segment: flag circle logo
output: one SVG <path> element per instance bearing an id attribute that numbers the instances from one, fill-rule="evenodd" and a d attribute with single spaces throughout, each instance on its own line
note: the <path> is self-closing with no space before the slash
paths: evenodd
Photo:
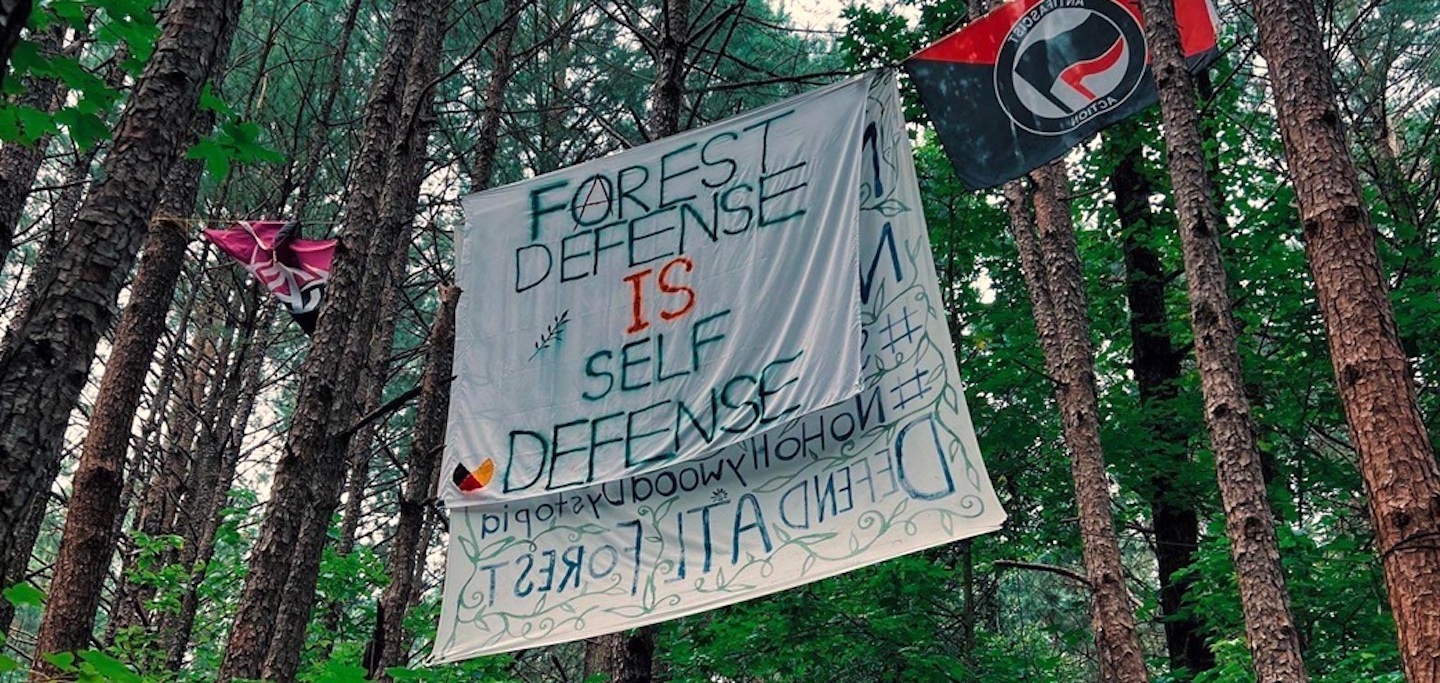
<path id="1" fill-rule="evenodd" d="M 1044 0 L 1019 17 L 1011 26 L 996 58 L 995 89 L 1001 106 L 1016 125 L 1038 135 L 1061 135 L 1076 129 L 1097 116 L 1121 105 L 1133 95 L 1143 76 L 1147 51 L 1143 30 L 1136 15 L 1120 3 L 1109 0 Z"/>

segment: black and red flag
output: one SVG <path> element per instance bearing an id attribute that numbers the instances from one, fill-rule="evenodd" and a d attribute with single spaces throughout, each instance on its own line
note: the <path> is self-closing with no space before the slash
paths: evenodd
<path id="1" fill-rule="evenodd" d="M 1131 0 L 1012 0 L 912 56 L 905 64 L 944 148 L 962 182 L 974 190 L 999 185 L 1058 158 L 1104 128 L 1157 102 L 1157 90 L 1150 70 L 1139 4 Z M 1206 68 L 1218 55 L 1215 13 L 1208 0 L 1175 0 L 1175 10 L 1188 65 L 1193 72 Z"/>
<path id="2" fill-rule="evenodd" d="M 282 221 L 239 221 L 229 230 L 204 230 L 205 236 L 259 280 L 288 311 L 307 335 L 313 332 L 325 286 L 328 281 L 336 240 L 309 240 L 300 237 L 298 223 Z"/>

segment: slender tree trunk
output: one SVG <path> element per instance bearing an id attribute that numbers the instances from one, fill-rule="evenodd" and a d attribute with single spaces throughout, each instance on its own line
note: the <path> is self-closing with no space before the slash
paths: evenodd
<path id="1" fill-rule="evenodd" d="M 171 360 L 178 366 L 185 366 L 180 388 L 162 401 L 157 395 L 157 410 L 163 410 L 168 425 L 156 425 L 164 434 L 155 434 L 155 461 L 143 491 L 132 528 L 134 532 L 153 538 L 174 532 L 179 508 L 190 473 L 192 444 L 202 407 L 207 402 L 205 389 L 212 381 L 217 385 L 223 381 L 218 372 L 211 376 L 219 361 L 215 327 L 202 324 L 200 333 L 195 337 L 189 354 Z M 120 583 L 107 627 L 107 641 L 113 640 L 115 634 L 137 628 L 150 630 L 153 626 L 147 604 L 154 595 L 154 587 L 134 582 L 132 572 L 139 555 L 139 548 L 130 548 L 122 557 Z M 201 316 L 203 320 L 212 320 L 217 313 L 215 300 L 204 302 Z M 186 305 L 193 309 L 200 290 L 198 283 Z M 185 345 L 186 326 L 180 326 L 178 345 Z"/>
<path id="2" fill-rule="evenodd" d="M 398 5 L 365 112 L 360 152 L 354 164 L 352 189 L 347 199 L 347 223 L 341 231 L 326 301 L 302 371 L 295 414 L 274 479 L 272 493 L 219 676 L 223 682 L 238 677 L 253 678 L 260 674 L 270 648 L 272 621 L 288 581 L 295 553 L 307 515 L 328 506 L 332 512 L 344 482 L 345 457 L 357 413 L 356 377 L 345 369 L 358 366 L 368 345 L 362 342 L 373 324 L 383 278 L 377 277 L 400 244 L 401 226 L 382 224 L 382 196 L 393 162 L 405 146 L 418 144 L 413 135 L 394 136 L 404 123 L 402 108 L 405 78 L 423 21 L 443 14 L 433 0 L 405 0 Z"/>
<path id="3" fill-rule="evenodd" d="M 130 302 L 121 317 L 91 418 L 69 501 L 64 532 L 35 649 L 40 654 L 79 650 L 88 645 L 115 541 L 113 520 L 120 514 L 119 505 L 131 429 L 148 369 L 161 335 L 188 241 L 186 225 L 172 220 L 154 221 L 140 267 L 131 289 Z M 61 672 L 40 658 L 30 677 L 32 681 L 45 680 Z"/>
<path id="4" fill-rule="evenodd" d="M 1053 318 L 1036 321 L 1047 353 L 1047 366 L 1054 384 L 1075 487 L 1086 575 L 1091 587 L 1092 625 L 1095 635 L 1101 680 L 1107 682 L 1136 683 L 1148 680 L 1122 564 L 1111 514 L 1111 503 L 1100 437 L 1094 359 L 1083 279 L 1071 214 L 1069 183 L 1063 162 L 1056 162 L 1033 172 L 1036 240 Z"/>
<path id="5" fill-rule="evenodd" d="M 170 6 L 154 54 L 140 78 L 116 130 L 114 147 L 104 162 L 102 179 L 87 199 L 58 258 L 54 275 L 45 281 L 25 318 L 0 350 L 0 547 L 13 546 L 24 509 L 51 484 L 46 476 L 58 458 L 65 424 L 80 395 L 99 338 L 114 319 L 116 299 L 134 262 L 166 173 L 180 154 L 180 141 L 195 113 L 201 87 L 210 72 L 219 44 L 237 17 L 241 0 L 175 0 Z"/>
<path id="6" fill-rule="evenodd" d="M 1406 678 L 1411 683 L 1440 682 L 1440 512 L 1440 471 L 1418 407 L 1414 385 L 1402 350 L 1375 243 L 1375 235 L 1341 125 L 1334 84 L 1312 5 L 1298 0 L 1252 0 L 1262 53 L 1266 61 L 1286 156 L 1297 195 L 1306 248 L 1326 329 L 1338 388 L 1369 500 L 1370 513 L 1385 576 Z"/>
<path id="7" fill-rule="evenodd" d="M 1140 127 L 1132 121 L 1115 126 L 1107 135 L 1107 140 L 1120 148 L 1120 156 L 1110 179 L 1123 234 L 1134 373 L 1141 403 L 1141 429 L 1151 436 L 1156 451 L 1148 484 L 1153 523 L 1161 605 L 1171 670 L 1195 673 L 1211 669 L 1216 661 L 1206 645 L 1201 621 L 1183 610 L 1185 596 L 1192 582 L 1176 576 L 1192 563 L 1199 539 L 1199 517 L 1195 508 L 1197 496 L 1186 488 L 1184 471 L 1191 464 L 1187 451 L 1188 436 L 1174 406 L 1182 373 L 1183 354 L 1177 350 L 1167 329 L 1166 292 L 1167 272 L 1158 254 L 1147 245 L 1159 229 L 1159 218 L 1151 211 L 1149 202 L 1154 190 L 1145 168 L 1141 146 L 1135 136 Z"/>
<path id="8" fill-rule="evenodd" d="M 1205 161 L 1194 85 L 1186 65 L 1172 5 L 1167 0 L 1142 0 L 1164 125 L 1170 171 L 1185 262 L 1196 357 L 1205 407 L 1204 413 L 1212 448 L 1245 620 L 1247 639 L 1258 681 L 1265 683 L 1299 683 L 1309 680 L 1303 662 L 1298 631 L 1291 610 L 1249 402 L 1244 392 L 1237 328 L 1226 289 L 1226 276 L 1221 259 L 1219 233 L 1226 227 L 1216 204 Z"/>
<path id="9" fill-rule="evenodd" d="M 7 142 L 0 149 L 0 264 L 4 263 L 18 233 L 24 207 L 51 138 L 48 134 L 29 146 L 15 141 Z M 53 111 L 58 103 L 57 94 L 62 93 L 57 80 L 52 78 L 31 77 L 26 79 L 26 90 L 17 105 L 32 107 L 41 111 Z M 66 24 L 58 23 L 40 36 L 37 47 L 41 54 L 58 52 L 66 30 Z"/>
<path id="10" fill-rule="evenodd" d="M 415 429 L 400 506 L 399 520 L 391 545 L 386 567 L 391 581 L 383 593 L 379 604 L 380 626 L 377 646 L 381 649 L 378 666 L 369 673 L 383 682 L 391 679 L 383 672 L 390 668 L 405 665 L 410 651 L 404 637 L 403 620 L 413 597 L 414 579 L 423 563 L 426 540 L 422 534 L 428 504 L 438 483 L 438 476 L 449 405 L 449 390 L 453 364 L 455 332 L 455 308 L 461 292 L 456 287 L 446 286 L 441 289 L 440 304 L 432 324 L 421 393 L 416 414 Z"/>
<path id="11" fill-rule="evenodd" d="M 179 611 L 165 620 L 162 629 L 166 636 L 166 669 L 178 672 L 189 646 L 199 605 L 199 588 L 206 576 L 209 562 L 213 556 L 218 531 L 239 460 L 244 434 L 261 386 L 261 372 L 264 362 L 263 350 L 254 339 L 254 335 L 267 333 L 277 308 L 267 302 L 259 320 L 253 324 L 253 332 L 247 331 L 247 341 L 242 347 L 240 390 L 235 400 L 228 402 L 234 406 L 233 417 L 223 438 L 214 442 L 224 450 L 216 454 L 220 464 L 212 492 L 203 509 L 196 511 L 204 521 L 203 526 L 186 540 L 186 548 L 194 548 L 190 554 L 182 553 L 181 562 L 190 569 L 188 582 L 182 595 Z"/>
<path id="12" fill-rule="evenodd" d="M 343 84 L 344 65 L 355 27 L 362 0 L 351 0 L 341 27 L 334 54 L 331 60 L 326 89 L 319 109 L 311 125 L 310 134 L 306 144 L 306 161 L 297 183 L 298 194 L 294 207 L 295 220 L 304 220 L 308 211 L 315 179 L 326 151 L 328 135 L 333 125 L 330 121 L 336 99 Z"/>
<path id="13" fill-rule="evenodd" d="M 490 186 L 499 145 L 499 132 L 503 114 L 504 96 L 513 74 L 513 42 L 519 23 L 519 15 L 525 0 L 504 0 L 501 11 L 503 24 L 497 30 L 491 70 L 482 98 L 483 111 L 479 125 L 479 138 L 476 144 L 476 159 L 470 170 L 472 189 L 477 192 Z"/>

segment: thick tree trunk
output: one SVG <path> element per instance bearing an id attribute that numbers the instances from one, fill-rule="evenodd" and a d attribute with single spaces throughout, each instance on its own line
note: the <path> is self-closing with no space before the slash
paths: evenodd
<path id="1" fill-rule="evenodd" d="M 1069 182 L 1062 161 L 1033 171 L 1036 240 L 1045 275 L 1053 319 L 1036 321 L 1047 354 L 1047 365 L 1055 388 L 1075 488 L 1086 574 L 1091 590 L 1092 621 L 1102 682 L 1138 683 L 1148 680 L 1120 555 L 1112 519 L 1108 480 L 1101 446 L 1092 343 L 1082 273 L 1071 214 Z"/>
<path id="2" fill-rule="evenodd" d="M 455 330 L 455 308 L 461 291 L 451 285 L 441 288 L 440 305 L 431 328 L 422 388 L 415 420 L 415 434 L 407 464 L 408 468 L 400 502 L 400 514 L 387 561 L 387 572 L 392 580 L 381 596 L 379 608 L 382 617 L 376 645 L 381 649 L 378 665 L 370 674 L 383 682 L 391 679 L 382 672 L 392 667 L 404 666 L 410 652 L 404 637 L 403 619 L 412 601 L 415 576 L 423 565 L 423 554 L 428 543 L 422 534 L 428 504 L 438 483 L 438 476 L 449 405 L 449 389 L 453 365 Z"/>
<path id="3" fill-rule="evenodd" d="M 426 88 L 436 76 L 444 15 L 437 8 L 421 22 L 407 69 L 401 104 L 401 144 L 393 150 L 380 206 L 380 224 L 400 237 L 388 251 L 379 251 L 371 257 L 372 268 L 363 287 L 368 292 L 377 292 L 378 300 L 371 309 L 378 315 L 353 333 L 350 344 L 363 349 L 364 355 L 352 370 L 359 378 L 356 389 L 358 415 L 364 415 L 379 404 L 386 379 L 399 306 L 405 295 L 401 287 L 408 262 L 410 238 L 427 160 L 425 143 L 433 123 L 433 90 Z M 333 511 L 340 502 L 341 489 L 337 487 L 307 514 L 300 541 L 296 546 L 279 616 L 262 672 L 266 678 L 283 682 L 294 680 L 316 596 L 315 592 Z M 352 468 L 366 469 L 375 431 L 373 427 L 362 428 L 351 439 L 350 461 Z M 355 500 L 357 522 L 361 501 Z M 366 460 L 358 466 L 361 448 Z M 362 472 L 356 475 L 362 482 L 367 476 Z"/>
<path id="4" fill-rule="evenodd" d="M 118 516 L 124 469 L 132 425 L 148 369 L 160 338 L 188 242 L 186 225 L 172 220 L 154 221 L 140 267 L 131 289 L 130 302 L 121 317 L 91 418 L 70 497 L 64 530 L 41 626 L 37 637 L 36 652 L 41 654 L 75 651 L 88 645 L 115 541 L 114 517 Z M 61 672 L 40 658 L 31 674 L 31 681 L 47 680 Z"/>
<path id="5" fill-rule="evenodd" d="M 1154 190 L 1145 168 L 1141 146 L 1134 136 L 1140 127 L 1131 121 L 1116 126 L 1107 133 L 1107 142 L 1117 145 L 1120 155 L 1110 181 L 1123 234 L 1134 373 L 1141 403 L 1141 429 L 1150 435 L 1156 450 L 1148 483 L 1160 590 L 1160 606 L 1164 621 L 1167 649 L 1172 670 L 1196 673 L 1213 668 L 1216 661 L 1206 645 L 1200 620 L 1183 612 L 1183 602 L 1191 582 L 1176 576 L 1191 563 L 1198 546 L 1199 523 L 1194 492 L 1186 490 L 1184 471 L 1190 463 L 1187 451 L 1188 436 L 1174 406 L 1182 373 L 1183 354 L 1177 350 L 1167 329 L 1166 292 L 1167 272 L 1158 254 L 1147 245 L 1160 228 L 1149 203 Z"/>
<path id="6" fill-rule="evenodd" d="M 1194 85 L 1186 65 L 1172 5 L 1167 0 L 1141 0 L 1159 93 L 1169 164 L 1185 264 L 1197 363 L 1200 376 L 1207 424 L 1245 620 L 1247 640 L 1258 682 L 1267 683 L 1300 683 L 1308 680 L 1301 653 L 1299 635 L 1292 615 L 1249 402 L 1245 394 L 1238 343 L 1238 331 L 1226 288 L 1227 279 L 1221 260 L 1219 234 L 1225 227 L 1216 203 L 1205 160 Z"/>
<path id="7" fill-rule="evenodd" d="M 346 369 L 359 366 L 368 347 L 365 340 L 376 319 L 376 310 L 394 249 L 402 248 L 403 225 L 384 223 L 383 200 L 387 177 L 397 170 L 395 160 L 405 158 L 406 148 L 423 147 L 424 137 L 406 126 L 403 108 L 405 78 L 417 48 L 438 46 L 441 31 L 424 47 L 416 41 L 424 23 L 444 14 L 433 0 L 406 0 L 396 7 L 390 33 L 365 112 L 360 153 L 354 164 L 345 228 L 341 231 L 326 301 L 301 374 L 295 414 L 274 479 L 270 500 L 219 676 L 220 680 L 258 677 L 267 661 L 280 662 L 279 655 L 270 655 L 273 620 L 286 589 L 307 517 L 319 511 L 333 512 L 344 482 L 345 458 L 358 412 L 357 377 Z M 313 577 L 299 576 L 299 581 L 313 585 Z M 313 605 L 313 587 L 308 598 Z"/>
<path id="8" fill-rule="evenodd" d="M 116 300 L 134 262 L 166 173 L 182 151 L 179 144 L 195 113 L 201 86 L 209 75 L 218 45 L 237 18 L 241 0 L 176 0 L 170 4 L 156 50 L 140 78 L 116 130 L 114 147 L 103 164 L 102 178 L 81 209 L 56 263 L 55 273 L 44 282 L 25 318 L 0 350 L 0 547 L 13 546 L 24 509 L 51 484 L 46 475 L 58 457 L 65 424 L 80 395 L 99 338 L 114 319 Z"/>
<path id="9" fill-rule="evenodd" d="M 1252 0 L 1262 51 L 1268 70 L 1286 156 L 1296 191 L 1307 252 L 1326 329 L 1338 388 L 1369 499 L 1370 514 L 1385 575 L 1406 678 L 1411 683 L 1440 682 L 1440 524 L 1440 471 L 1420 413 L 1407 361 L 1402 351 L 1375 243 L 1375 234 L 1337 111 L 1335 88 L 1312 4 L 1298 0 Z"/>

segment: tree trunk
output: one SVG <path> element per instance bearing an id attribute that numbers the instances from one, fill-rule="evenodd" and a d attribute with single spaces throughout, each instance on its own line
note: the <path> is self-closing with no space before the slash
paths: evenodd
<path id="1" fill-rule="evenodd" d="M 239 12 L 240 0 L 176 0 L 170 4 L 154 54 L 140 78 L 116 130 L 115 145 L 103 164 L 102 179 L 83 205 L 57 261 L 54 274 L 41 285 L 37 299 L 13 334 L 8 335 L 0 354 L 0 547 L 13 546 L 24 509 L 52 483 L 45 477 L 58 457 L 66 420 L 79 399 L 98 340 L 114 319 L 116 300 L 134 262 L 166 173 L 180 154 L 180 141 L 195 113 L 201 87 L 209 74 L 219 41 L 227 35 Z"/>
<path id="2" fill-rule="evenodd" d="M 1406 678 L 1411 683 L 1440 682 L 1440 560 L 1440 471 L 1420 413 L 1407 361 L 1402 351 L 1375 243 L 1375 235 L 1341 125 L 1334 84 L 1312 5 L 1298 0 L 1253 0 L 1261 53 L 1266 61 L 1286 157 L 1297 195 L 1307 253 L 1326 330 L 1338 388 L 1369 499 L 1370 514 L 1385 575 Z"/>
<path id="3" fill-rule="evenodd" d="M 159 341 L 181 269 L 188 240 L 185 224 L 171 220 L 156 220 L 152 226 L 141 265 L 131 288 L 130 302 L 121 317 L 101 384 L 76 472 L 63 535 L 36 646 L 38 654 L 75 651 L 87 647 L 116 540 L 113 520 L 118 516 L 124 469 L 132 425 L 148 369 Z M 31 674 L 31 681 L 45 680 L 61 672 L 40 658 Z"/>
<path id="4" fill-rule="evenodd" d="M 647 122 L 648 139 L 657 140 L 679 133 L 689 42 L 690 0 L 662 0 L 663 18 L 655 51 L 656 70 L 650 93 L 651 110 Z M 603 635 L 586 641 L 585 675 L 604 672 L 612 683 L 649 683 L 651 676 L 651 657 L 655 648 L 653 627 L 645 627 L 628 632 Z"/>
<path id="5" fill-rule="evenodd" d="M 520 12 L 524 5 L 524 0 L 504 0 L 502 7 L 502 25 L 497 29 L 492 61 L 493 65 L 482 98 L 483 111 L 479 125 L 479 138 L 476 144 L 476 159 L 470 170 L 472 190 L 477 192 L 490 187 L 499 144 L 499 132 L 503 113 L 504 95 L 513 74 L 513 41 L 518 28 Z"/>
<path id="6" fill-rule="evenodd" d="M 1186 489 L 1184 470 L 1191 464 L 1187 451 L 1188 436 L 1174 406 L 1182 373 L 1183 354 L 1177 350 L 1167 329 L 1166 292 L 1167 272 L 1158 254 L 1147 245 L 1160 227 L 1149 203 L 1154 190 L 1146 171 L 1136 123 L 1128 122 L 1115 126 L 1105 136 L 1121 150 L 1110 182 L 1124 236 L 1124 249 L 1134 373 L 1141 403 L 1141 429 L 1152 437 L 1155 454 L 1152 460 L 1149 487 L 1162 612 L 1171 669 L 1193 674 L 1215 667 L 1214 657 L 1206 645 L 1201 620 L 1183 613 L 1183 602 L 1191 582 L 1176 575 L 1190 565 L 1198 547 L 1199 523 L 1194 493 Z"/>
<path id="7" fill-rule="evenodd" d="M 1092 344 L 1082 272 L 1071 218 L 1069 182 L 1062 162 L 1056 162 L 1033 172 L 1036 237 L 1040 260 L 1044 268 L 1053 319 L 1036 321 L 1047 352 L 1047 366 L 1054 384 L 1075 488 L 1086 574 L 1091 590 L 1092 627 L 1095 635 L 1101 680 L 1107 682 L 1138 683 L 1148 680 L 1122 564 L 1110 509 L 1111 503 L 1100 438 Z"/>
<path id="8" fill-rule="evenodd" d="M 1141 0 L 1160 99 L 1170 171 L 1185 262 L 1196 358 L 1201 382 L 1207 424 L 1245 620 L 1247 640 L 1258 682 L 1267 683 L 1302 683 L 1307 680 L 1298 633 L 1291 610 L 1249 402 L 1245 394 L 1238 343 L 1238 331 L 1226 289 L 1226 276 L 1221 259 L 1219 232 L 1226 227 L 1217 207 L 1205 160 L 1194 85 L 1185 63 L 1173 7 L 1167 0 Z"/>
<path id="9" fill-rule="evenodd" d="M 391 581 L 383 593 L 379 603 L 380 624 L 376 646 L 380 648 L 379 664 L 369 674 L 383 681 L 390 681 L 385 670 L 406 664 L 410 652 L 404 637 L 403 620 L 413 597 L 414 579 L 423 565 L 426 540 L 422 534 L 428 504 L 438 483 L 439 464 L 445 436 L 453 362 L 455 333 L 455 309 L 461 291 L 451 285 L 441 288 L 440 305 L 432 324 L 421 393 L 415 420 L 415 435 L 412 443 L 396 531 L 392 538 L 387 568 Z"/>
<path id="10" fill-rule="evenodd" d="M 331 60 L 326 90 L 319 109 L 311 125 L 310 135 L 305 146 L 306 161 L 297 183 L 298 193 L 293 210 L 295 219 L 302 221 L 306 219 L 316 177 L 326 152 L 328 135 L 333 125 L 330 121 L 336 99 L 343 84 L 344 66 L 356 23 L 362 0 L 351 0 L 341 27 L 334 54 Z"/>
<path id="11" fill-rule="evenodd" d="M 364 340 L 373 325 L 390 258 L 399 244 L 404 226 L 383 223 L 382 196 L 396 158 L 401 158 L 406 147 L 423 146 L 423 136 L 394 134 L 405 125 L 403 108 L 405 76 L 416 48 L 422 22 L 444 15 L 434 0 L 405 0 L 398 5 L 365 112 L 360 153 L 354 163 L 345 225 L 340 234 L 327 295 L 301 374 L 295 413 L 273 481 L 272 493 L 218 679 L 257 678 L 267 660 L 277 662 L 277 656 L 269 656 L 274 615 L 278 613 L 297 551 L 310 552 L 297 547 L 308 516 L 322 510 L 333 511 L 344 483 L 345 456 L 358 414 L 357 377 L 346 369 L 359 366 L 368 347 Z M 436 47 L 441 37 L 437 30 L 428 47 Z M 314 584 L 312 577 L 298 577 L 303 582 Z M 308 598 L 313 605 L 313 587 Z"/>
<path id="12" fill-rule="evenodd" d="M 0 150 L 0 264 L 4 263 L 14 243 L 27 199 L 45 155 L 51 136 L 47 135 L 28 146 L 15 141 L 6 142 Z M 55 78 L 30 77 L 26 79 L 26 90 L 16 105 L 32 107 L 41 111 L 53 112 L 60 100 L 56 94 L 64 95 Z M 66 30 L 66 24 L 58 23 L 41 35 L 36 47 L 41 54 L 58 53 Z"/>
<path id="13" fill-rule="evenodd" d="M 373 253 L 363 290 L 376 293 L 378 300 L 370 309 L 378 315 L 353 332 L 350 344 L 363 352 L 358 365 L 350 366 L 359 379 L 355 388 L 359 416 L 378 406 L 388 372 L 388 359 L 392 351 L 396 316 L 404 294 L 402 287 L 409 255 L 408 248 L 427 160 L 425 141 L 433 124 L 433 89 L 428 87 L 437 74 L 443 30 L 444 12 L 435 8 L 420 24 L 404 80 L 401 108 L 400 145 L 393 150 L 380 205 L 380 224 L 389 227 L 381 231 L 400 235 L 393 245 Z M 315 593 L 331 519 L 340 500 L 341 488 L 333 488 L 323 502 L 309 511 L 294 554 L 279 616 L 262 671 L 266 678 L 284 682 L 292 681 L 298 671 L 300 656 L 316 597 Z M 361 466 L 368 471 L 368 459 L 375 430 L 373 425 L 359 429 L 351 438 L 350 462 L 353 469 L 361 456 L 356 451 L 363 448 L 366 460 Z M 356 473 L 360 480 L 367 478 L 363 473 Z"/>
<path id="14" fill-rule="evenodd" d="M 259 292 L 265 311 L 246 333 L 246 340 L 240 351 L 239 395 L 232 401 L 227 398 L 226 403 L 235 406 L 224 437 L 213 442 L 223 450 L 214 454 L 220 463 L 211 494 L 196 513 L 204 523 L 192 534 L 187 534 L 185 548 L 180 560 L 190 573 L 177 613 L 167 617 L 161 627 L 166 639 L 166 669 L 177 672 L 182 665 L 189 645 L 199 604 L 199 588 L 207 573 L 208 563 L 213 556 L 216 538 L 240 456 L 245 431 L 261 386 L 261 373 L 265 356 L 254 335 L 267 332 L 277 309 Z"/>

